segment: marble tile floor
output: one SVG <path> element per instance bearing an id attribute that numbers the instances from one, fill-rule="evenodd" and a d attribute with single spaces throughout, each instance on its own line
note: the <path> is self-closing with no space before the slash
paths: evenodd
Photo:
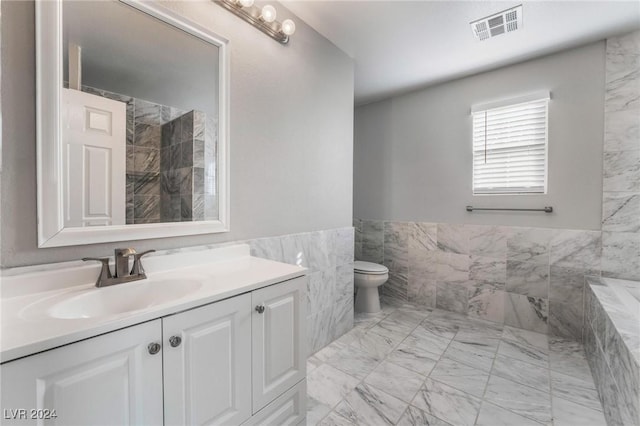
<path id="1" fill-rule="evenodd" d="M 385 306 L 380 314 L 356 314 L 354 329 L 309 358 L 307 363 L 308 391 L 307 425 L 375 425 L 532 426 L 546 425 L 563 426 L 598 426 L 606 424 L 590 370 L 580 343 L 471 318 L 455 313 L 410 305 Z"/>

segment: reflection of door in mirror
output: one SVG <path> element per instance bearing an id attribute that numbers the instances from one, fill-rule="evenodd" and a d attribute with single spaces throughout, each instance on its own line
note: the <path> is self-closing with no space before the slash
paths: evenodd
<path id="1" fill-rule="evenodd" d="M 62 134 L 65 145 L 64 159 L 66 174 L 64 189 L 67 203 L 65 226 L 76 227 L 125 224 L 126 116 L 126 103 L 116 101 L 71 89 L 62 89 Z"/>

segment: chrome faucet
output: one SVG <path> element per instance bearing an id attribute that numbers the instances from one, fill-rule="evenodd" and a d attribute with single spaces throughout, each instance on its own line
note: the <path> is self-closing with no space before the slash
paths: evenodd
<path id="1" fill-rule="evenodd" d="M 101 262 L 102 266 L 100 274 L 96 282 L 96 287 L 102 287 L 129 282 L 145 279 L 147 278 L 141 263 L 141 257 L 149 253 L 155 252 L 155 250 L 149 250 L 138 254 L 133 248 L 120 248 L 114 250 L 115 266 L 115 277 L 111 272 L 109 265 L 109 258 L 83 258 L 82 261 L 97 261 Z M 130 256 L 134 258 L 133 268 L 129 270 L 129 260 Z"/>
<path id="2" fill-rule="evenodd" d="M 114 251 L 116 279 L 117 278 L 125 277 L 130 275 L 129 262 L 129 258 L 137 253 L 134 248 L 122 248 L 120 249 L 115 249 Z"/>

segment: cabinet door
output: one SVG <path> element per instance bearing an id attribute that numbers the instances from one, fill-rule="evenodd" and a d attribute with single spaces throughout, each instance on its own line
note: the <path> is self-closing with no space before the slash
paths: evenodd
<path id="1" fill-rule="evenodd" d="M 163 322 L 164 356 L 165 420 L 167 425 L 240 424 L 251 416 L 251 297 L 249 293 L 226 300 L 164 318 Z M 173 346 L 169 340 L 179 336 L 181 343 Z"/>
<path id="2" fill-rule="evenodd" d="M 295 426 L 304 423 L 306 416 L 306 401 L 307 397 L 306 386 L 306 381 L 304 379 L 296 385 L 277 398 L 253 416 L 245 423 L 241 426 Z"/>
<path id="3" fill-rule="evenodd" d="M 161 321 L 156 320 L 3 364 L 0 368 L 1 376 L 3 425 L 16 424 L 22 425 L 37 424 L 62 425 L 163 425 L 162 367 L 162 353 L 149 354 L 148 345 L 153 342 L 161 343 Z M 32 418 L 54 413 L 45 410 L 55 410 L 55 417 L 45 421 Z"/>
<path id="4" fill-rule="evenodd" d="M 252 352 L 253 374 L 253 414 L 304 378 L 306 373 L 306 332 L 306 316 L 305 312 L 306 288 L 306 276 L 251 292 L 253 308 L 252 315 Z"/>

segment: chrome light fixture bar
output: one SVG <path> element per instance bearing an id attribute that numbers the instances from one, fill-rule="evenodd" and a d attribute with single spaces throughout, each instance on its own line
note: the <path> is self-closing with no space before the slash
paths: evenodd
<path id="1" fill-rule="evenodd" d="M 266 5 L 261 8 L 254 6 L 254 0 L 215 0 L 213 1 L 244 20 L 282 44 L 287 44 L 289 41 L 289 36 L 295 32 L 295 24 L 291 19 L 286 19 L 281 23 L 276 20 L 276 9 L 270 5 Z"/>

